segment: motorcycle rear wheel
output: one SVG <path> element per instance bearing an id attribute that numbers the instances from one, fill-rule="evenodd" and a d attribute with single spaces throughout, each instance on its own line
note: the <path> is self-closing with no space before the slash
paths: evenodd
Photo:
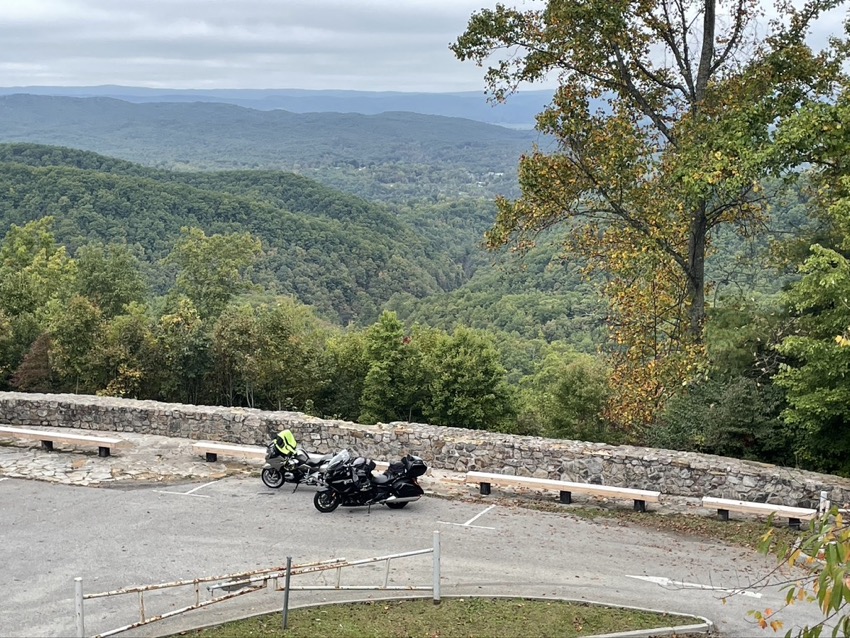
<path id="1" fill-rule="evenodd" d="M 284 474 L 278 470 L 273 468 L 264 468 L 260 477 L 265 485 L 271 488 L 280 488 L 285 482 Z"/>
<path id="2" fill-rule="evenodd" d="M 341 497 L 339 493 L 332 490 L 325 490 L 316 493 L 313 500 L 314 505 L 319 512 L 325 513 L 329 513 L 335 510 L 341 503 Z"/>
<path id="3" fill-rule="evenodd" d="M 391 509 L 401 509 L 405 507 L 408 503 L 409 502 L 395 502 L 389 501 L 391 502 L 386 502 L 387 507 Z"/>

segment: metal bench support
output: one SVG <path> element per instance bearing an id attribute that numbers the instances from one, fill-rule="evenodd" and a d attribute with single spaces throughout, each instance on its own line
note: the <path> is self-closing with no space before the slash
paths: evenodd
<path id="1" fill-rule="evenodd" d="M 723 509 L 718 509 L 717 511 L 719 519 L 719 520 L 724 521 L 728 521 L 729 519 L 729 510 Z"/>
<path id="2" fill-rule="evenodd" d="M 571 504 L 571 491 L 560 491 L 560 496 L 559 501 L 563 504 Z"/>
<path id="3" fill-rule="evenodd" d="M 99 457 L 109 457 L 110 455 L 110 448 L 105 446 L 99 446 L 98 449 L 98 453 Z"/>
<path id="4" fill-rule="evenodd" d="M 217 460 L 217 453 L 210 452 L 206 452 L 206 456 L 205 457 L 207 462 L 216 462 Z"/>
<path id="5" fill-rule="evenodd" d="M 482 495 L 489 495 L 491 492 L 491 487 L 490 483 L 487 483 L 483 482 L 479 484 L 479 493 Z"/>
<path id="6" fill-rule="evenodd" d="M 646 501 L 637 499 L 634 499 L 634 511 L 643 513 L 646 512 Z"/>
<path id="7" fill-rule="evenodd" d="M 789 518 L 789 525 L 792 529 L 799 530 L 801 525 L 801 520 L 802 519 L 790 517 L 792 518 Z"/>
<path id="8" fill-rule="evenodd" d="M 46 450 L 47 451 L 53 451 L 53 441 L 49 440 L 42 440 L 41 443 L 42 449 Z"/>

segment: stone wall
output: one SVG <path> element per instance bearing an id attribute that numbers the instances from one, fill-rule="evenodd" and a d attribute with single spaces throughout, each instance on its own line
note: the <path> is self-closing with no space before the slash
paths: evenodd
<path id="1" fill-rule="evenodd" d="M 388 461 L 408 452 L 421 456 L 433 467 L 457 471 L 477 470 L 657 490 L 664 494 L 692 497 L 711 496 L 815 507 L 821 491 L 827 491 L 832 502 L 844 506 L 850 503 L 850 479 L 764 464 L 709 455 L 647 448 L 508 435 L 455 428 L 396 422 L 387 424 L 365 425 L 317 418 L 294 412 L 270 412 L 251 409 L 185 405 L 79 395 L 52 395 L 0 392 L 0 423 L 19 426 L 54 426 L 117 432 L 131 432 L 264 446 L 281 429 L 290 428 L 304 447 L 312 451 L 327 452 L 347 448 L 358 454 Z"/>

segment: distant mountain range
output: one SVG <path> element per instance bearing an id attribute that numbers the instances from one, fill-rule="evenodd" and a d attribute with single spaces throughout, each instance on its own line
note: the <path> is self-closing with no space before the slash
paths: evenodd
<path id="1" fill-rule="evenodd" d="M 420 93 L 277 89 L 249 90 L 245 89 L 181 90 L 104 85 L 87 87 L 33 86 L 21 87 L 0 87 L 0 95 L 24 94 L 86 98 L 103 97 L 134 103 L 166 102 L 171 103 L 204 102 L 225 103 L 263 111 L 280 109 L 296 113 L 354 113 L 369 115 L 400 111 L 439 116 L 462 118 L 514 128 L 533 129 L 536 116 L 552 98 L 552 91 L 525 91 L 517 93 L 501 104 L 490 104 L 483 92 L 434 93 Z"/>
<path id="2" fill-rule="evenodd" d="M 113 98 L 16 94 L 0 96 L 0 142 L 24 142 L 68 146 L 161 168 L 186 170 L 272 169 L 299 172 L 342 190 L 372 199 L 407 201 L 418 198 L 488 197 L 515 194 L 518 157 L 549 142 L 535 130 L 517 130 L 466 119 L 397 111 L 371 115 L 352 113 L 295 113 L 283 110 L 264 111 L 221 103 L 132 103 Z"/>

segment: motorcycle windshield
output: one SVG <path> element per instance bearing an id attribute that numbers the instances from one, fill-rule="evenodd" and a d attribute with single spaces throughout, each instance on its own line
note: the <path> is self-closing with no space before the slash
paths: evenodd
<path id="1" fill-rule="evenodd" d="M 343 449 L 334 456 L 329 462 L 327 467 L 327 471 L 331 471 L 337 468 L 350 461 L 351 456 L 347 449 Z"/>

